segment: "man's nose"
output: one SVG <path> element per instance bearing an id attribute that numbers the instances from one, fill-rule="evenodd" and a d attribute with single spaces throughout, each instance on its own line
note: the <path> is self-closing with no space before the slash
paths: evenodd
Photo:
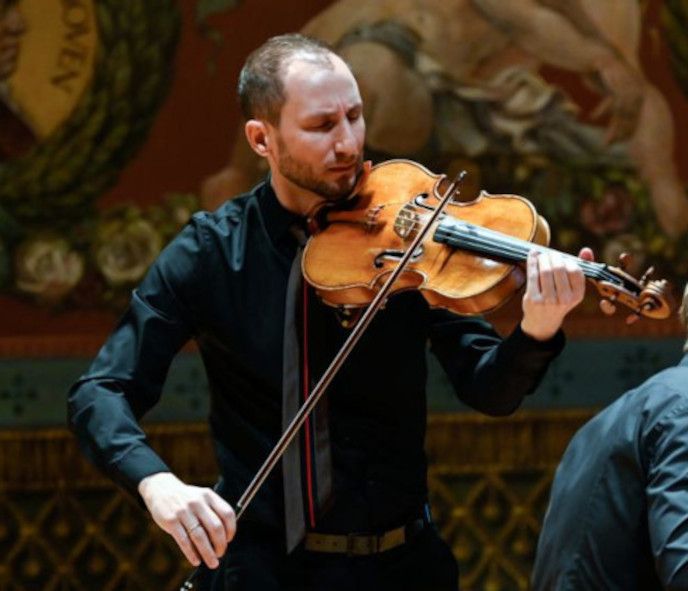
<path id="1" fill-rule="evenodd" d="M 338 156 L 345 156 L 356 155 L 358 148 L 356 136 L 349 121 L 345 121 L 340 127 L 339 133 L 335 143 L 335 151 Z"/>

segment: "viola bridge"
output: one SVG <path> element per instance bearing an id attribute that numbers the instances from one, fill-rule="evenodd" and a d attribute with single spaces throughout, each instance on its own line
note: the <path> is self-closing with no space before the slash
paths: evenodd
<path id="1" fill-rule="evenodd" d="M 420 216 L 415 206 L 411 201 L 402 207 L 398 213 L 394 223 L 394 232 L 403 240 L 410 240 L 416 233 L 418 226 L 421 222 Z"/>

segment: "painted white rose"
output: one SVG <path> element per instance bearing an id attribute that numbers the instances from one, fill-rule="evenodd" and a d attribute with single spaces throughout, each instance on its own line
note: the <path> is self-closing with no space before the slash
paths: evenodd
<path id="1" fill-rule="evenodd" d="M 162 238 L 154 226 L 144 219 L 129 220 L 125 219 L 106 222 L 100 229 L 94 255 L 97 267 L 110 286 L 117 286 L 136 283 L 143 277 L 151 263 L 155 260 L 162 247 Z"/>
<path id="2" fill-rule="evenodd" d="M 40 300 L 56 302 L 62 299 L 73 289 L 83 276 L 85 264 L 82 255 L 72 249 L 67 240 L 57 237 L 34 237 L 21 244 L 15 252 L 15 285 L 20 292 L 30 295 Z"/>

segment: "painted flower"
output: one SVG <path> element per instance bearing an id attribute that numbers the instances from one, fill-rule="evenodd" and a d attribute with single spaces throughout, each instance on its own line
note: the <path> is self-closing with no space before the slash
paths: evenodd
<path id="1" fill-rule="evenodd" d="M 99 229 L 97 241 L 94 252 L 94 256 L 98 269 L 104 277 L 109 285 L 116 286 L 136 283 L 142 278 L 150 265 L 160 252 L 162 245 L 162 238 L 153 225 L 144 219 L 138 218 L 125 217 L 112 219 L 103 223 Z"/>
<path id="2" fill-rule="evenodd" d="M 40 300 L 53 303 L 60 301 L 73 289 L 83 276 L 84 270 L 84 259 L 80 254 L 72 250 L 67 240 L 57 237 L 44 236 L 30 239 L 24 242 L 16 249 L 14 258 L 16 275 L 15 280 L 16 288 L 21 292 L 32 296 Z"/>
<path id="3" fill-rule="evenodd" d="M 177 229 L 181 229 L 190 219 L 192 215 L 198 208 L 198 200 L 196 196 L 192 194 L 169 194 L 165 200 L 166 208 L 168 209 L 172 222 L 176 225 Z"/>
<path id="4" fill-rule="evenodd" d="M 589 230 L 595 234 L 601 236 L 611 233 L 617 233 L 626 230 L 630 223 L 634 207 L 633 198 L 626 188 L 620 185 L 611 185 L 606 188 L 600 199 L 588 199 L 583 202 L 580 213 L 581 223 Z"/>

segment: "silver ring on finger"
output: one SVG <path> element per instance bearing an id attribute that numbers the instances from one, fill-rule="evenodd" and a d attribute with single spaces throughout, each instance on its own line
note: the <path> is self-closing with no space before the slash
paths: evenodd
<path id="1" fill-rule="evenodd" d="M 186 530 L 190 533 L 203 526 L 202 525 L 200 522 L 197 522 L 196 524 Z"/>

